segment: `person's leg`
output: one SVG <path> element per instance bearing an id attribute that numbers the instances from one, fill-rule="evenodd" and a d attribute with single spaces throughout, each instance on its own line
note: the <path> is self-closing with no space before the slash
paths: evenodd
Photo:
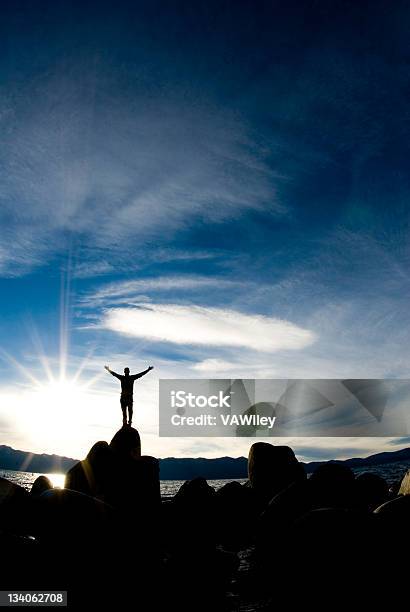
<path id="1" fill-rule="evenodd" d="M 120 401 L 123 417 L 123 425 L 124 427 L 127 423 L 127 414 L 126 409 L 127 405 L 125 401 L 124 401 L 122 397 Z"/>
<path id="2" fill-rule="evenodd" d="M 128 405 L 128 410 L 129 418 L 128 423 L 130 427 L 132 423 L 133 411 L 133 401 L 131 400 Z"/>

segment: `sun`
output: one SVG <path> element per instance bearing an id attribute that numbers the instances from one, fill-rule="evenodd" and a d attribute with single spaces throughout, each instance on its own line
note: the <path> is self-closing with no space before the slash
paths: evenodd
<path id="1" fill-rule="evenodd" d="M 52 438 L 56 444 L 56 448 L 64 447 L 66 441 L 75 439 L 79 430 L 86 426 L 87 416 L 87 407 L 90 403 L 90 394 L 86 385 L 79 385 L 78 381 L 63 379 L 49 381 L 43 385 L 38 385 L 26 391 L 25 398 L 25 410 L 26 428 L 39 445 L 42 440 L 49 442 Z"/>
<path id="2" fill-rule="evenodd" d="M 111 396 L 98 391 L 98 383 L 104 375 L 103 370 L 84 379 L 83 371 L 91 369 L 88 355 L 77 369 L 67 376 L 65 364 L 62 368 L 61 362 L 57 361 L 57 372 L 53 371 L 49 359 L 43 354 L 38 356 L 38 362 L 43 368 L 29 369 L 8 355 L 8 358 L 25 378 L 26 382 L 20 384 L 18 392 L 10 392 L 5 400 L 13 416 L 14 428 L 19 436 L 23 436 L 28 447 L 36 452 L 62 455 L 75 458 L 87 452 L 91 445 L 93 435 L 104 435 L 103 430 L 110 425 L 110 408 Z"/>
<path id="3" fill-rule="evenodd" d="M 65 478 L 65 474 L 61 473 L 48 473 L 47 476 L 51 482 L 54 488 L 64 488 Z"/>
<path id="4" fill-rule="evenodd" d="M 92 360 L 94 348 L 92 346 L 79 364 L 76 358 L 76 369 L 68 368 L 71 362 L 69 351 L 70 309 L 70 264 L 66 276 L 62 275 L 60 322 L 59 333 L 56 337 L 59 345 L 59 354 L 46 355 L 40 335 L 32 322 L 28 327 L 34 349 L 35 361 L 31 358 L 30 368 L 0 347 L 0 356 L 7 361 L 19 373 L 21 382 L 3 396 L 13 417 L 14 429 L 18 438 L 22 437 L 29 448 L 41 453 L 45 452 L 74 457 L 79 453 L 87 452 L 92 442 L 92 436 L 103 434 L 103 430 L 110 426 L 110 396 L 98 392 L 97 384 L 105 374 L 103 368 L 97 373 Z M 91 374 L 85 378 L 85 371 Z"/>
<path id="5" fill-rule="evenodd" d="M 85 385 L 79 385 L 72 381 L 64 379 L 49 382 L 46 384 L 32 390 L 31 395 L 31 400 L 35 414 L 35 420 L 38 420 L 41 424 L 49 429 L 55 424 L 67 426 L 65 417 L 69 416 L 71 420 L 78 423 L 78 417 L 79 413 L 83 412 L 87 403 L 87 393 Z"/>
<path id="6" fill-rule="evenodd" d="M 3 396 L 13 417 L 14 429 L 18 438 L 24 439 L 24 450 L 29 449 L 34 453 L 54 454 L 76 459 L 83 458 L 96 440 L 106 438 L 107 432 L 112 430 L 117 412 L 113 410 L 113 394 L 102 392 L 95 386 L 96 375 L 85 382 L 75 377 L 49 380 L 41 384 L 28 384 Z"/>
<path id="7" fill-rule="evenodd" d="M 87 385 L 80 385 L 74 380 L 69 380 L 63 379 L 50 381 L 43 385 L 41 385 L 33 390 L 33 399 L 39 406 L 44 405 L 45 410 L 49 410 L 53 411 L 67 408 L 71 409 L 79 402 L 85 401 Z"/>

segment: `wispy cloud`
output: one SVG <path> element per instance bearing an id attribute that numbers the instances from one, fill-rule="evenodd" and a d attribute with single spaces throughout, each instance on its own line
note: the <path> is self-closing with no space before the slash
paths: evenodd
<path id="1" fill-rule="evenodd" d="M 73 271 L 73 276 L 77 278 L 89 278 L 93 277 L 102 276 L 112 273 L 116 271 L 116 267 L 111 263 L 107 261 L 102 260 L 100 261 L 81 261 L 76 264 Z"/>
<path id="2" fill-rule="evenodd" d="M 140 304 L 132 308 L 114 308 L 106 310 L 101 323 L 103 328 L 122 334 L 181 345 L 193 345 L 243 347 L 257 351 L 273 352 L 285 349 L 301 349 L 315 342 L 315 335 L 310 331 L 286 321 L 272 317 L 245 314 L 232 310 L 189 305 L 185 306 L 174 304 Z"/>
<path id="3" fill-rule="evenodd" d="M 226 290 L 235 288 L 239 288 L 244 286 L 243 282 L 218 277 L 194 275 L 180 275 L 178 276 L 164 276 L 143 278 L 124 281 L 113 282 L 102 286 L 93 292 L 90 292 L 81 298 L 81 303 L 95 306 L 109 303 L 120 298 L 128 301 L 142 292 L 150 292 L 154 293 L 163 292 L 188 292 L 206 290 L 212 289 L 217 290 Z"/>
<path id="4" fill-rule="evenodd" d="M 23 273 L 67 246 L 67 238 L 116 253 L 141 247 L 154 236 L 160 250 L 165 248 L 178 230 L 188 228 L 192 221 L 219 223 L 236 217 L 246 210 L 262 210 L 268 203 L 271 214 L 282 215 L 285 209 L 275 194 L 275 175 L 255 142 L 247 123 L 226 107 L 208 108 L 205 100 L 191 105 L 174 89 L 170 97 L 152 99 L 140 90 L 132 97 L 116 86 L 116 75 L 96 75 L 91 88 L 79 62 L 69 67 L 59 66 L 23 84 L 11 86 L 10 97 L 0 99 L 0 124 L 4 128 L 0 158 L 3 169 L 0 193 L 1 219 L 8 226 L 8 235 L 2 235 L 0 243 L 3 272 Z"/>

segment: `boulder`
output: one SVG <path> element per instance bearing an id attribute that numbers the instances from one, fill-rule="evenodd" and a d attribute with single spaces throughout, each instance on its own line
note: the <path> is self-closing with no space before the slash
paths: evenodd
<path id="1" fill-rule="evenodd" d="M 355 482 L 355 486 L 356 506 L 363 509 L 372 511 L 383 503 L 388 500 L 389 494 L 389 487 L 386 481 L 381 477 L 376 474 L 365 472 L 357 476 Z"/>
<path id="2" fill-rule="evenodd" d="M 287 446 L 275 446 L 271 444 L 263 442 L 257 442 L 252 445 L 249 452 L 248 463 L 248 468 L 249 484 L 256 494 L 261 503 L 262 507 L 268 503 L 273 497 L 296 480 L 305 479 L 305 473 L 303 467 L 297 460 L 292 449 Z"/>
<path id="3" fill-rule="evenodd" d="M 175 550 L 191 550 L 190 554 L 197 555 L 214 546 L 216 535 L 216 494 L 214 488 L 209 486 L 205 478 L 197 477 L 184 483 L 174 497 L 172 501 L 173 514 L 172 523 Z"/>
<path id="4" fill-rule="evenodd" d="M 111 467 L 105 485 L 105 500 L 116 508 L 136 511 L 140 516 L 148 519 L 150 515 L 154 516 L 158 509 L 160 502 L 159 462 L 156 458 L 149 456 L 141 456 L 141 443 L 138 431 L 130 426 L 123 426 L 114 436 L 109 445 L 111 454 Z"/>
<path id="5" fill-rule="evenodd" d="M 308 485 L 312 508 L 352 508 L 355 504 L 355 479 L 354 474 L 350 468 L 344 465 L 338 463 L 328 462 L 318 467 L 308 480 Z"/>
<path id="6" fill-rule="evenodd" d="M 204 477 L 198 477 L 191 480 L 184 482 L 174 497 L 174 503 L 180 505 L 192 507 L 198 507 L 208 503 L 210 499 L 214 500 L 215 492 L 214 488 L 209 485 Z"/>
<path id="7" fill-rule="evenodd" d="M 215 525 L 217 541 L 222 543 L 226 547 L 237 550 L 241 547 L 245 547 L 250 542 L 255 524 L 254 518 L 252 514 L 252 501 L 250 489 L 235 481 L 227 483 L 217 490 L 215 497 L 216 512 L 218 519 Z"/>
<path id="8" fill-rule="evenodd" d="M 0 478 L 0 525 L 3 530 L 10 533 L 24 535 L 29 533 L 26 522 L 26 518 L 30 511 L 30 495 L 24 488 L 4 478 Z"/>
<path id="9" fill-rule="evenodd" d="M 43 492 L 53 488 L 53 486 L 49 478 L 43 475 L 37 477 L 32 486 L 30 493 L 30 495 L 35 496 L 41 495 Z"/>
<path id="10" fill-rule="evenodd" d="M 257 539 L 260 547 L 267 547 L 271 548 L 278 540 L 287 537 L 287 531 L 294 522 L 296 520 L 311 510 L 311 502 L 306 480 L 297 480 L 274 496 L 270 501 L 266 508 L 258 518 L 257 523 Z"/>
<path id="11" fill-rule="evenodd" d="M 377 522 L 373 514 L 342 508 L 320 508 L 307 513 L 295 521 L 291 535 L 286 543 L 291 556 L 295 550 L 305 551 L 308 555 L 307 569 L 311 572 L 310 577 L 314 579 L 320 568 L 320 572 L 336 583 L 339 570 L 347 576 L 355 575 L 365 566 L 369 564 L 378 552 L 379 548 Z"/>
<path id="12" fill-rule="evenodd" d="M 4 478 L 0 477 L 0 505 L 16 502 L 28 498 L 28 492 L 22 487 Z"/>
<path id="13" fill-rule="evenodd" d="M 408 521 L 408 517 L 410 516 L 410 496 L 406 495 L 395 498 L 387 502 L 386 502 L 374 510 L 375 515 L 382 515 L 390 518 L 391 517 L 393 521 L 400 520 Z"/>
<path id="14" fill-rule="evenodd" d="M 127 517 L 132 513 L 134 522 L 137 519 L 148 522 L 153 522 L 160 505 L 159 461 L 155 457 L 141 456 L 141 445 L 138 430 L 124 425 L 114 436 L 109 445 L 105 442 L 98 442 L 92 447 L 85 460 L 78 463 L 67 473 L 65 484 L 66 488 L 100 499 L 121 513 L 126 512 Z"/>
<path id="15" fill-rule="evenodd" d="M 129 426 L 123 426 L 113 437 L 110 443 L 110 447 L 117 456 L 126 459 L 137 459 L 141 457 L 141 442 L 139 434 L 137 430 Z"/>
<path id="16" fill-rule="evenodd" d="M 103 441 L 98 441 L 93 445 L 85 459 L 77 463 L 67 472 L 65 480 L 65 488 L 77 491 L 93 497 L 104 498 L 105 486 L 106 481 L 109 477 L 109 473 L 112 465 L 112 452 L 107 442 Z"/>
<path id="17" fill-rule="evenodd" d="M 48 568 L 44 566 L 42 553 L 40 544 L 34 538 L 27 536 L 23 536 L 0 531 L 0 547 L 3 564 L 1 572 L 2 578 L 2 583 L 10 590 L 38 590 L 40 584 L 44 584 L 44 575 L 47 575 L 47 585 L 49 585 L 49 579 Z"/>
<path id="18" fill-rule="evenodd" d="M 37 497 L 33 498 L 31 522 L 31 530 L 34 535 L 39 537 L 41 541 L 49 543 L 62 542 L 71 546 L 105 536 L 107 528 L 111 526 L 113 511 L 111 507 L 97 499 L 78 492 L 66 489 L 49 489 Z"/>
<path id="19" fill-rule="evenodd" d="M 140 514 L 148 515 L 152 512 L 156 512 L 161 501 L 160 492 L 159 469 L 159 462 L 156 458 L 148 456 L 143 456 L 138 459 L 125 458 L 116 456 L 113 461 L 113 468 L 107 481 L 104 496 L 105 501 L 117 509 Z"/>
<path id="20" fill-rule="evenodd" d="M 378 537 L 381 548 L 388 550 L 390 567 L 393 568 L 393 560 L 395 564 L 397 558 L 401 559 L 405 548 L 406 534 L 408 530 L 408 526 L 410 513 L 410 495 L 404 495 L 386 502 L 374 510 L 374 515 L 377 519 L 379 523 L 379 532 Z"/>

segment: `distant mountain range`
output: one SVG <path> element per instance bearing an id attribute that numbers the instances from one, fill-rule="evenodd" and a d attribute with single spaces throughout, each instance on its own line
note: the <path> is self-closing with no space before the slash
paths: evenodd
<path id="1" fill-rule="evenodd" d="M 351 468 L 360 468 L 399 462 L 410 462 L 410 447 L 396 451 L 378 453 L 365 458 L 353 458 L 345 460 L 331 460 L 330 463 L 341 463 Z M 313 472 L 320 465 L 327 462 L 321 462 L 312 462 L 305 464 L 304 463 L 307 473 Z"/>
<path id="2" fill-rule="evenodd" d="M 52 473 L 57 472 L 65 472 L 73 466 L 78 460 L 57 455 L 41 454 L 37 454 L 24 451 L 16 450 L 8 446 L 0 445 L 0 469 L 18 470 L 30 472 Z"/>
<path id="3" fill-rule="evenodd" d="M 247 477 L 247 459 L 243 457 L 236 458 L 226 457 L 221 457 L 216 459 L 196 458 L 165 458 L 160 460 L 160 474 L 161 480 L 188 480 L 200 475 L 211 480 L 227 478 L 238 479 Z M 30 472 L 44 473 L 65 472 L 79 460 L 56 455 L 36 454 L 14 449 L 8 446 L 0 446 L 0 469 L 18 470 Z M 401 450 L 390 452 L 384 452 L 372 455 L 366 458 L 353 458 L 345 460 L 332 460 L 333 463 L 341 463 L 352 468 L 371 466 L 399 462 L 410 462 L 410 447 Z M 304 464 L 307 473 L 311 473 L 320 465 L 327 462 L 312 462 Z"/>

